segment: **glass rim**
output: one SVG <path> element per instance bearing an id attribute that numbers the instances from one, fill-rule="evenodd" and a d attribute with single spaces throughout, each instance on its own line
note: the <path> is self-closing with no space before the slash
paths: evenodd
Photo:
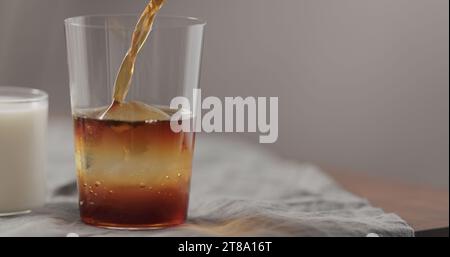
<path id="1" fill-rule="evenodd" d="M 104 30 L 106 28 L 105 25 L 89 24 L 82 24 L 80 19 L 93 18 L 103 18 L 103 19 L 116 17 L 117 18 L 136 18 L 136 22 L 140 15 L 141 14 L 133 13 L 123 14 L 103 14 L 85 15 L 70 17 L 65 19 L 64 22 L 66 26 L 70 26 L 83 28 L 96 29 L 100 29 Z M 171 19 L 191 22 L 191 24 L 184 25 L 182 24 L 173 25 L 162 29 L 190 28 L 191 27 L 203 27 L 206 25 L 206 21 L 200 18 L 185 16 L 160 15 L 159 15 L 158 14 L 157 20 Z M 123 30 L 134 30 L 134 23 L 133 26 L 127 27 L 118 26 L 116 27 L 108 27 L 108 29 Z M 155 28 L 158 29 L 158 27 Z"/>
<path id="2" fill-rule="evenodd" d="M 48 95 L 45 91 L 38 89 L 22 87 L 8 86 L 0 86 L 0 104 L 4 104 L 4 103 L 8 104 L 25 103 L 39 102 L 43 102 L 48 100 Z M 11 96 L 13 99 L 2 99 L 2 96 Z"/>

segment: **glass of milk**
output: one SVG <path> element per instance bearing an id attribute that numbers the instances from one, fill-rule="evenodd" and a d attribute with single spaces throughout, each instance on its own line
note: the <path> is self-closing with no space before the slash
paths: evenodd
<path id="1" fill-rule="evenodd" d="M 22 214 L 30 212 L 34 208 L 41 206 L 45 203 L 46 195 L 46 177 L 45 172 L 46 168 L 47 138 L 48 95 L 44 92 L 36 89 L 32 89 L 15 87 L 0 87 L 0 216 Z"/>

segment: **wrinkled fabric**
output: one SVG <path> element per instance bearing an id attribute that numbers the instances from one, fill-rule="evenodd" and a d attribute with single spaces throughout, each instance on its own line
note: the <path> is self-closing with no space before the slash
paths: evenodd
<path id="1" fill-rule="evenodd" d="M 225 140 L 213 135 L 203 135 L 198 138 L 195 155 L 188 222 L 184 225 L 166 229 L 142 231 L 122 231 L 97 228 L 83 224 L 79 219 L 73 155 L 72 128 L 69 121 L 54 121 L 50 123 L 48 180 L 50 193 L 47 205 L 27 215 L 12 217 L 0 217 L 0 236 L 65 236 L 72 232 L 80 236 L 359 236 L 414 236 L 414 230 L 397 215 L 383 212 L 383 210 L 371 206 L 369 202 L 344 190 L 322 171 L 313 165 L 296 163 L 284 160 L 266 151 L 262 147 L 237 141 Z"/>

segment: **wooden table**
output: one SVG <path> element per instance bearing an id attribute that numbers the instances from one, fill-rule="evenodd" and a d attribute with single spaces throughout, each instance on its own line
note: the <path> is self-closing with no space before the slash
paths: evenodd
<path id="1" fill-rule="evenodd" d="M 385 178 L 372 177 L 364 175 L 333 171 L 329 169 L 323 168 L 327 171 L 345 188 L 351 192 L 367 199 L 375 206 L 382 208 L 387 212 L 392 212 L 397 214 L 409 223 L 416 231 L 416 236 L 449 236 L 449 193 L 448 189 L 441 189 L 428 186 L 410 184 L 403 182 Z"/>

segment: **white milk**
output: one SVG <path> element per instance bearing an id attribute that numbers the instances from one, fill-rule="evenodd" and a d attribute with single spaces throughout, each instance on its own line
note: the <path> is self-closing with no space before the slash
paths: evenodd
<path id="1" fill-rule="evenodd" d="M 13 97 L 0 96 L 0 215 L 9 213 L 24 212 L 44 204 L 46 196 L 46 178 L 45 174 L 46 164 L 46 141 L 48 105 L 47 100 L 31 102 L 9 102 Z"/>

